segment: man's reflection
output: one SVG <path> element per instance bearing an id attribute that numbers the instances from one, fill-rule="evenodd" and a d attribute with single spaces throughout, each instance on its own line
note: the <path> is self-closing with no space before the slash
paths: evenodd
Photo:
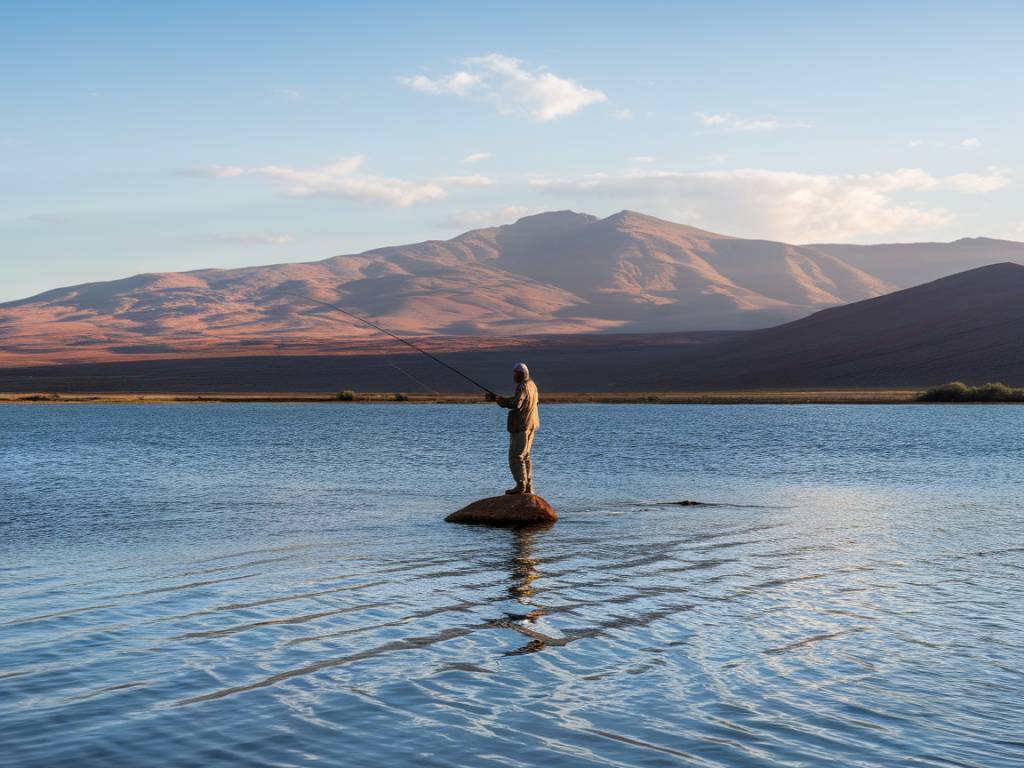
<path id="1" fill-rule="evenodd" d="M 500 625 L 517 631 L 531 638 L 529 643 L 515 650 L 508 652 L 504 655 L 517 655 L 534 652 L 544 649 L 551 639 L 528 626 L 548 612 L 543 606 L 535 605 L 532 599 L 536 592 L 533 583 L 540 575 L 538 568 L 538 560 L 533 555 L 534 538 L 539 529 L 534 527 L 513 530 L 512 551 L 509 562 L 512 579 L 508 591 L 509 596 L 528 609 L 523 613 L 506 612 L 506 618 L 499 621 Z"/>
<path id="2" fill-rule="evenodd" d="M 512 578 L 512 582 L 508 589 L 508 594 L 524 606 L 531 606 L 531 598 L 536 591 L 532 585 L 539 575 L 537 568 L 537 560 L 533 555 L 533 545 L 536 528 L 521 528 L 513 531 L 512 552 L 510 560 L 510 567 Z"/>

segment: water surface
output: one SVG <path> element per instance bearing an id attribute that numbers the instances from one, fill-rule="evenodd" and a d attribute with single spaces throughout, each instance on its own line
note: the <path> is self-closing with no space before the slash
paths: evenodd
<path id="1" fill-rule="evenodd" d="M 1024 408 L 996 406 L 547 406 L 534 453 L 538 488 L 562 514 L 556 527 L 530 532 L 457 527 L 441 522 L 457 506 L 507 487 L 501 411 L 485 406 L 237 405 L 25 405 L 0 408 L 0 763 L 21 766 L 267 765 L 577 766 L 1024 765 L 1024 532 Z M 682 508 L 664 503 L 685 498 L 716 505 Z"/>

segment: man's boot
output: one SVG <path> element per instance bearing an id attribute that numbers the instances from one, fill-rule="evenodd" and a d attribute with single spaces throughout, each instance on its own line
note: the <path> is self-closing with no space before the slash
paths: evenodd
<path id="1" fill-rule="evenodd" d="M 534 493 L 532 482 L 532 480 L 526 482 L 524 488 L 523 493 L 526 494 L 533 495 Z"/>
<path id="2" fill-rule="evenodd" d="M 506 490 L 504 494 L 511 495 L 515 495 L 522 494 L 526 492 L 526 488 L 525 484 L 520 482 L 513 488 Z"/>

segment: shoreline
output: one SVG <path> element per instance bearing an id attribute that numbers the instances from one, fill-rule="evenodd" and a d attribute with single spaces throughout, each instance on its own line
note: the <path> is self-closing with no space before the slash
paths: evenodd
<path id="1" fill-rule="evenodd" d="M 341 406 L 354 406 L 370 404 L 414 405 L 419 404 L 488 404 L 481 395 L 462 393 L 423 394 L 413 393 L 398 395 L 392 392 L 375 392 L 357 393 L 354 400 L 340 400 L 335 393 L 320 392 L 306 393 L 278 392 L 256 393 L 215 393 L 203 392 L 181 393 L 52 393 L 38 392 L 0 393 L 0 404 L 157 404 L 180 403 L 193 404 L 216 403 L 332 403 Z M 735 404 L 739 405 L 760 404 L 915 404 L 924 388 L 842 389 L 797 389 L 673 392 L 626 392 L 612 393 L 556 392 L 541 394 L 544 404 Z"/>

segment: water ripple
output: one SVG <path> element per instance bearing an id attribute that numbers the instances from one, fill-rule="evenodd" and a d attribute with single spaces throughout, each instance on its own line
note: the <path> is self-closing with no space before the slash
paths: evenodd
<path id="1" fill-rule="evenodd" d="M 554 528 L 534 531 L 467 529 L 442 524 L 442 514 L 485 492 L 478 479 L 500 472 L 501 454 L 472 436 L 488 436 L 485 409 L 292 408 L 122 409 L 48 410 L 32 419 L 0 409 L 0 419 L 15 420 L 0 436 L 32 435 L 30 449 L 0 471 L 4 565 L 0 572 L 0 742 L 4 760 L 15 766 L 297 765 L 578 766 L 1020 766 L 1024 747 L 1020 691 L 1024 676 L 1024 603 L 1018 581 L 1024 561 L 1022 410 L 963 409 L 958 432 L 923 409 L 726 409 L 595 407 L 548 409 L 537 462 L 563 518 Z M 591 437 L 609 427 L 627 438 L 616 463 Z M 708 505 L 682 508 L 656 499 L 699 498 Z M 458 437 L 437 442 L 441 414 Z"/>

